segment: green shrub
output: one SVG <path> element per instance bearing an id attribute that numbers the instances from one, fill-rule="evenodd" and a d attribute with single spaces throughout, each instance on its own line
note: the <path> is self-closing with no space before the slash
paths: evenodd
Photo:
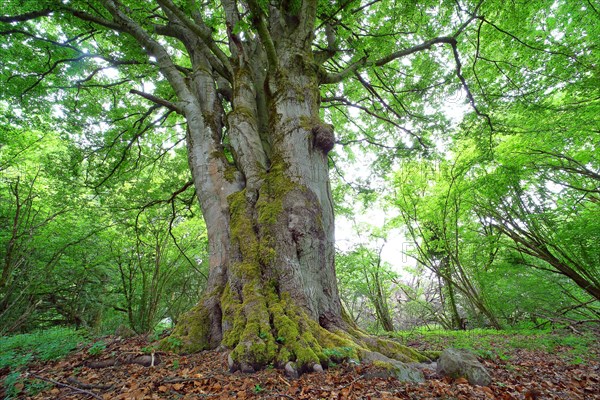
<path id="1" fill-rule="evenodd" d="M 96 342 L 88 349 L 88 354 L 95 356 L 100 354 L 106 349 L 106 345 L 104 341 L 101 340 Z"/>
<path id="2" fill-rule="evenodd" d="M 21 374 L 18 372 L 11 372 L 4 379 L 3 383 L 5 390 L 5 396 L 6 394 L 5 400 L 13 399 L 17 397 L 21 389 L 18 384 L 22 384 Z"/>

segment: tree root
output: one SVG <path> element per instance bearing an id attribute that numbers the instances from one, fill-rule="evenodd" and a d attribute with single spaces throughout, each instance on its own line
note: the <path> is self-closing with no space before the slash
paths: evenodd
<path id="1" fill-rule="evenodd" d="M 155 366 L 160 364 L 160 358 L 154 354 L 148 355 L 131 356 L 124 359 L 117 359 L 117 358 L 105 360 L 95 361 L 90 361 L 85 363 L 86 367 L 94 369 L 104 368 L 126 364 L 138 364 L 146 367 Z"/>
<path id="2" fill-rule="evenodd" d="M 231 372 L 238 371 L 250 373 L 269 366 L 284 369 L 289 377 L 294 378 L 306 372 L 320 372 L 332 365 L 347 360 L 351 360 L 374 363 L 389 375 L 407 381 L 421 381 L 423 373 L 407 364 L 414 363 L 431 362 L 430 358 L 393 340 L 371 336 L 361 331 L 349 322 L 342 322 L 340 327 L 326 329 L 308 315 L 301 307 L 294 305 L 290 297 L 284 294 L 278 294 L 274 288 L 270 289 L 256 282 L 256 285 L 244 285 L 242 296 L 236 296 L 227 284 L 221 298 L 223 335 L 221 345 L 229 350 L 228 363 Z M 198 351 L 197 343 L 207 343 L 206 333 L 210 329 L 200 321 L 207 321 L 206 315 L 199 306 L 194 312 L 196 316 L 188 314 L 185 318 L 189 321 L 187 327 L 179 326 L 171 337 L 162 341 L 162 347 L 182 352 Z M 180 344 L 175 349 L 173 343 Z"/>

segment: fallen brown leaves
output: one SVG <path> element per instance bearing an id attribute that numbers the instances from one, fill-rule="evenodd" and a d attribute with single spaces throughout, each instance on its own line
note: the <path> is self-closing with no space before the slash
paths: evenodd
<path id="1" fill-rule="evenodd" d="M 438 376 L 434 370 L 425 370 L 426 382 L 419 384 L 404 384 L 394 379 L 364 378 L 369 371 L 369 366 L 345 364 L 331 368 L 324 373 L 305 374 L 296 380 L 289 380 L 282 371 L 269 369 L 250 375 L 237 372 L 233 374 L 228 372 L 226 354 L 212 351 L 183 356 L 160 352 L 160 365 L 147 367 L 142 365 L 121 363 L 98 369 L 88 368 L 89 362 L 142 355 L 141 349 L 149 344 L 141 337 L 124 340 L 113 338 L 102 355 L 93 358 L 84 349 L 60 361 L 31 365 L 27 372 L 30 378 L 39 377 L 53 385 L 31 399 L 68 399 L 99 398 L 107 400 L 168 399 L 307 399 L 499 399 L 503 400 L 524 399 L 600 399 L 600 366 L 597 361 L 573 366 L 565 361 L 558 352 L 554 354 L 529 350 L 515 350 L 509 360 L 482 360 L 495 380 L 490 387 L 470 386 L 465 379 L 452 380 Z M 589 349 L 597 353 L 599 349 Z"/>

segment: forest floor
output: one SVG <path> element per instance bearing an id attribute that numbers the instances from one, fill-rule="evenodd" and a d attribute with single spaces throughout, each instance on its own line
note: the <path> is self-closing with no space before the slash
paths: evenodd
<path id="1" fill-rule="evenodd" d="M 418 384 L 403 383 L 391 378 L 369 378 L 370 366 L 347 363 L 332 366 L 323 373 L 304 374 L 298 379 L 288 379 L 282 370 L 268 369 L 254 374 L 228 373 L 226 353 L 208 351 L 184 356 L 170 353 L 154 352 L 155 367 L 141 365 L 152 361 L 152 343 L 145 337 L 128 338 L 106 337 L 95 343 L 82 346 L 62 359 L 45 362 L 33 361 L 20 370 L 20 377 L 12 385 L 11 391 L 15 397 L 33 399 L 238 399 L 541 399 L 600 399 L 600 344 L 597 336 L 583 340 L 550 334 L 525 336 L 521 338 L 512 334 L 478 335 L 474 333 L 468 339 L 483 364 L 491 374 L 494 382 L 488 387 L 471 386 L 463 379 L 454 380 L 436 375 L 435 370 L 424 370 L 426 382 Z M 460 345 L 454 336 L 422 336 L 415 334 L 399 338 L 402 342 L 422 350 L 439 350 L 445 347 Z M 10 374 L 8 368 L 0 369 L 0 383 Z M 0 390 L 0 399 L 10 394 Z"/>

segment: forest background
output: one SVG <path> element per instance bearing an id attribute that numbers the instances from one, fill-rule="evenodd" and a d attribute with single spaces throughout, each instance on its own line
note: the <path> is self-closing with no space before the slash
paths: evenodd
<path id="1" fill-rule="evenodd" d="M 336 127 L 336 148 L 328 154 L 336 216 L 345 224 L 340 236 L 353 238 L 337 248 L 337 277 L 344 308 L 361 327 L 376 332 L 432 326 L 448 329 L 488 327 L 543 327 L 553 323 L 582 324 L 599 320 L 600 276 L 600 101 L 598 10 L 591 2 L 552 2 L 516 6 L 484 5 L 471 26 L 461 25 L 461 49 L 437 46 L 426 52 L 416 52 L 392 65 L 355 74 L 342 84 L 323 87 L 321 117 Z M 207 234 L 195 197 L 183 141 L 185 127 L 168 106 L 152 105 L 139 93 L 161 94 L 164 78 L 142 75 L 145 67 L 94 56 L 67 57 L 76 44 L 64 41 L 60 29 L 28 22 L 30 32 L 19 29 L 21 22 L 3 17 L 1 126 L 0 131 L 0 333 L 5 335 L 62 325 L 109 333 L 124 325 L 138 333 L 152 332 L 159 324 L 173 324 L 198 300 L 207 280 Z M 450 30 L 474 8 L 457 3 L 442 7 L 409 6 L 394 16 L 417 32 Z M 330 69 L 373 51 L 373 46 L 388 45 L 384 35 L 412 35 L 393 31 L 394 25 L 376 9 L 368 17 L 385 24 L 369 34 L 341 23 L 334 28 L 345 45 L 364 35 L 363 47 L 329 61 Z M 385 215 L 383 223 L 370 225 L 360 216 L 375 208 Z M 381 257 L 384 249 L 395 259 L 412 260 L 401 272 Z M 18 59 L 29 52 L 50 54 L 20 69 Z"/>

